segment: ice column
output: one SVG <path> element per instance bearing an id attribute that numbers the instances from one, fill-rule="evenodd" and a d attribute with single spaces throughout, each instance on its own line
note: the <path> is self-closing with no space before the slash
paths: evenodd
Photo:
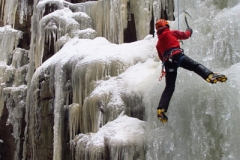
<path id="1" fill-rule="evenodd" d="M 0 27 L 0 44 L 1 48 L 0 51 L 1 55 L 0 57 L 0 61 L 5 63 L 8 64 L 10 62 L 9 59 L 13 53 L 12 53 L 14 49 L 16 49 L 20 38 L 22 37 L 22 32 L 14 29 L 9 25 L 2 27 Z"/>

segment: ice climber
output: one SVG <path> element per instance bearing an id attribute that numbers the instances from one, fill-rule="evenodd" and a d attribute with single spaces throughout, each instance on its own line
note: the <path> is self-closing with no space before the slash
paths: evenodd
<path id="1" fill-rule="evenodd" d="M 165 81 L 166 85 L 161 97 L 157 110 L 158 112 L 158 117 L 160 121 L 164 123 L 168 121 L 168 117 L 164 114 L 167 112 L 170 100 L 175 89 L 175 84 L 177 76 L 177 70 L 179 66 L 183 68 L 194 72 L 200 76 L 209 83 L 224 82 L 228 79 L 225 75 L 214 73 L 210 70 L 201 64 L 193 60 L 184 54 L 184 50 L 180 48 L 180 44 L 179 40 L 184 40 L 189 38 L 192 34 L 192 28 L 187 28 L 185 32 L 177 30 L 170 30 L 169 22 L 164 19 L 161 19 L 156 22 L 155 26 L 157 33 L 158 37 L 158 41 L 156 47 L 159 57 L 162 62 L 162 72 L 159 79 L 160 81 L 165 75 Z"/>

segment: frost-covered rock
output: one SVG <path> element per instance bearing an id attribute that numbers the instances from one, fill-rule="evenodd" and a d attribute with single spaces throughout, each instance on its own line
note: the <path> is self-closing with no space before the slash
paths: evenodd
<path id="1" fill-rule="evenodd" d="M 146 142 L 145 133 L 145 122 L 138 119 L 125 116 L 120 116 L 116 119 L 108 123 L 100 129 L 97 133 L 81 134 L 77 135 L 71 142 L 72 145 L 75 150 L 75 159 L 86 159 L 90 160 L 103 159 L 110 159 L 114 160 L 121 159 L 128 159 L 128 160 L 132 159 L 137 160 L 145 159 L 146 145 L 145 147 Z"/>
<path id="2" fill-rule="evenodd" d="M 36 113 L 34 116 L 29 117 L 28 121 L 30 126 L 34 126 L 38 125 L 37 134 L 33 134 L 37 130 L 29 130 L 29 136 L 33 137 L 28 140 L 30 144 L 35 143 L 30 139 L 38 139 L 43 131 L 41 114 L 43 114 L 40 108 L 45 108 L 49 110 L 54 107 L 54 122 L 53 126 L 54 140 L 54 153 L 57 159 L 66 156 L 61 154 L 64 141 L 69 141 L 79 134 L 86 134 L 91 132 L 95 133 L 107 123 L 112 121 L 118 117 L 123 112 L 127 115 L 144 120 L 144 105 L 142 101 L 142 93 L 138 89 L 142 80 L 146 78 L 148 74 L 153 74 L 153 69 L 157 63 L 148 58 L 154 57 L 153 53 L 148 50 L 144 45 L 154 49 L 154 39 L 152 38 L 130 44 L 125 44 L 119 45 L 111 43 L 104 38 L 97 37 L 93 40 L 79 39 L 76 37 L 67 42 L 59 51 L 40 66 L 34 73 L 29 89 L 32 94 L 29 98 L 29 104 L 32 104 L 28 111 Z M 43 136 L 42 139 L 48 142 L 47 137 Z M 134 73 L 138 73 L 138 76 L 134 76 Z M 68 130 L 62 130 L 67 126 Z M 138 53 L 141 47 L 142 52 Z M 36 154 L 41 153 L 36 150 Z M 127 76 L 132 73 L 131 77 Z M 140 70 L 138 66 L 142 66 Z M 69 133 L 69 138 L 66 133 Z M 131 49 L 128 47 L 131 45 Z"/>

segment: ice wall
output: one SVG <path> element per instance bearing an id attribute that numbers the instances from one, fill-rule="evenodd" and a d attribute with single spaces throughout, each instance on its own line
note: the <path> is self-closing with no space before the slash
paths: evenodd
<path id="1" fill-rule="evenodd" d="M 239 153 L 240 140 L 238 134 L 240 128 L 239 121 L 240 119 L 238 115 L 240 106 L 238 99 L 240 93 L 239 90 L 240 85 L 237 79 L 239 79 L 239 53 L 240 49 L 239 46 L 240 26 L 238 22 L 240 13 L 239 10 L 240 5 L 239 1 L 180 1 L 180 11 L 186 10 L 193 17 L 188 19 L 190 25 L 193 29 L 193 34 L 190 40 L 184 41 L 183 47 L 187 55 L 200 62 L 210 68 L 214 71 L 226 74 L 229 78 L 227 83 L 212 85 L 205 82 L 195 74 L 179 68 L 176 86 L 176 90 L 172 98 L 168 112 L 169 122 L 166 126 L 161 124 L 151 115 L 156 115 L 156 108 L 154 107 L 148 111 L 148 127 L 151 128 L 148 137 L 149 140 L 148 147 L 147 159 L 159 159 L 163 160 L 176 159 L 180 160 L 189 159 L 238 159 Z M 164 88 L 164 84 L 153 81 L 152 85 L 145 96 L 145 100 L 148 106 L 157 106 L 161 93 Z M 180 13 L 180 28 L 185 30 L 184 14 Z M 170 24 L 172 28 L 178 29 L 178 23 L 177 19 L 178 13 L 175 11 L 176 21 Z M 157 88 L 159 89 L 157 93 L 151 94 Z M 155 75 L 152 79 L 157 78 Z"/>
<path id="2" fill-rule="evenodd" d="M 44 0 L 39 2 L 37 1 L 34 2 L 32 23 L 33 27 L 31 27 L 32 37 L 31 43 L 36 44 L 36 47 L 32 47 L 30 50 L 30 56 L 34 59 L 35 67 L 40 66 L 45 59 L 50 56 L 48 52 L 57 52 L 59 48 L 63 45 L 66 40 L 64 41 L 59 40 L 59 38 L 65 35 L 72 37 L 77 35 L 81 38 L 101 36 L 105 37 L 110 41 L 116 43 L 123 43 L 124 35 L 124 31 L 127 27 L 127 22 L 131 20 L 130 16 L 131 14 L 135 15 L 135 21 L 137 40 L 143 39 L 146 35 L 150 33 L 151 20 L 155 21 L 161 17 L 168 17 L 168 19 L 173 19 L 173 1 L 140 1 L 136 3 L 135 1 L 112 1 L 108 0 L 95 2 L 89 2 L 77 4 L 72 4 L 62 0 L 58 1 Z M 22 0 L 18 9 L 20 21 L 21 24 L 23 20 L 29 13 L 30 8 L 26 6 L 26 2 Z M 5 5 L 5 1 L 2 2 L 5 6 L 4 12 L 10 13 L 8 9 L 17 8 L 17 4 L 12 1 L 8 1 Z M 15 20 L 15 12 L 10 12 L 14 15 L 10 16 L 5 13 L 3 18 Z M 162 10 L 168 14 L 166 15 L 162 15 Z M 9 24 L 5 21 L 12 21 L 4 19 L 4 23 Z M 97 31 L 91 30 L 87 28 L 93 28 Z M 8 23 L 14 26 L 14 22 Z M 40 27 L 34 26 L 40 24 Z M 62 15 L 60 19 L 58 15 Z M 80 33 L 79 30 L 83 30 Z M 11 6 L 14 4 L 15 7 Z"/>
<path id="3" fill-rule="evenodd" d="M 89 2 L 82 4 L 78 4 L 70 7 L 76 10 L 86 12 L 92 19 L 94 28 L 97 32 L 99 36 L 106 37 L 110 42 L 117 43 L 123 43 L 124 37 L 124 31 L 128 26 L 128 21 L 134 21 L 130 18 L 132 13 L 134 15 L 136 30 L 137 40 L 140 40 L 150 33 L 151 26 L 150 23 L 152 19 L 154 22 L 160 18 L 160 17 L 164 17 L 170 19 L 174 19 L 173 14 L 173 0 L 139 0 L 118 0 L 120 1 L 112 0 L 101 0 L 97 2 Z M 166 15 L 163 14 L 165 11 Z"/>
<path id="4" fill-rule="evenodd" d="M 211 0 L 213 1 L 198 1 L 194 2 L 182 1 L 179 3 L 180 13 L 180 28 L 184 30 L 186 26 L 183 18 L 184 14 L 181 14 L 184 9 L 192 16 L 194 16 L 193 19 L 189 18 L 189 22 L 194 29 L 194 33 L 198 37 L 190 41 L 185 42 L 188 47 L 187 49 L 192 49 L 194 54 L 200 54 L 204 56 L 204 60 L 208 62 L 211 59 L 214 63 L 208 63 L 208 65 L 220 67 L 224 66 L 225 67 L 229 66 L 238 62 L 239 58 L 238 54 L 239 48 L 238 40 L 239 34 L 239 24 L 237 24 L 238 18 L 239 13 L 237 5 L 238 1 L 231 0 L 222 2 Z M 175 16 L 178 16 L 177 10 L 175 10 Z M 199 51 L 199 47 L 204 49 Z M 173 27 L 177 28 L 175 23 Z"/>
<path id="5" fill-rule="evenodd" d="M 137 63 L 138 60 L 145 61 L 145 57 L 130 61 L 116 59 L 90 63 L 90 65 L 85 63 L 78 66 L 79 59 L 69 61 L 63 60 L 67 63 L 56 63 L 46 68 L 49 68 L 41 72 L 37 68 L 42 66 L 42 63 L 51 57 L 56 53 L 70 40 L 75 37 L 86 39 L 93 39 L 97 36 L 104 36 L 109 40 L 116 43 L 123 43 L 123 32 L 129 19 L 129 14 L 133 13 L 137 15 L 143 9 L 142 16 L 136 17 L 137 31 L 138 39 L 143 39 L 149 32 L 150 24 L 142 21 L 150 21 L 153 15 L 161 16 L 160 10 L 172 8 L 172 0 L 169 4 L 164 1 L 142 1 L 136 7 L 133 1 L 109 1 L 89 2 L 81 4 L 72 4 L 63 0 L 42 0 L 28 1 L 24 0 L 16 1 L 8 0 L 10 1 L 1 0 L 1 23 L 3 26 L 1 40 L 1 65 L 1 96 L 1 115 L 5 106 L 9 115 L 6 124 L 13 125 L 14 138 L 16 141 L 15 159 L 31 159 L 51 157 L 54 159 L 61 159 L 65 149 L 62 144 L 74 137 L 79 133 L 95 132 L 106 123 L 115 119 L 124 110 L 126 114 L 140 119 L 144 119 L 144 105 L 137 103 L 142 99 L 141 95 L 132 92 L 114 91 L 114 85 L 123 84 L 126 88 L 129 84 L 121 81 L 114 83 L 108 92 L 97 95 L 87 98 L 96 86 L 96 81 L 104 80 L 122 73 L 131 65 Z M 26 32 L 30 32 L 26 29 L 29 22 L 28 17 L 32 13 L 31 26 L 31 39 L 30 46 L 25 46 L 28 50 L 17 48 L 18 42 L 22 35 L 21 28 Z M 69 124 L 71 127 L 70 137 L 66 138 L 68 133 L 62 132 L 64 127 L 69 125 L 64 120 L 68 111 L 70 113 Z M 79 115 L 84 115 L 79 119 L 74 111 L 79 111 Z M 133 105 L 136 107 L 124 109 L 126 104 L 129 106 Z M 172 19 L 172 11 L 168 10 L 169 16 Z M 92 110 L 97 112 L 97 116 L 91 112 Z M 120 154 L 125 149 L 118 149 Z M 97 108 L 93 106 L 97 100 Z M 25 127 L 25 132 L 23 135 L 23 128 L 20 127 Z M 30 90 L 25 90 L 27 85 Z M 91 126 L 87 122 L 92 121 Z M 152 14 L 154 4 L 154 14 Z M 20 30 L 12 29 L 16 27 Z M 70 66 L 65 64 L 70 62 Z M 97 72 L 93 69 L 97 67 Z M 66 72 L 61 70 L 66 68 Z M 45 126 L 49 120 L 49 125 Z M 131 8 L 127 7 L 130 3 Z M 24 146 L 22 155 L 22 146 Z M 132 97 L 128 95 L 135 95 Z"/>

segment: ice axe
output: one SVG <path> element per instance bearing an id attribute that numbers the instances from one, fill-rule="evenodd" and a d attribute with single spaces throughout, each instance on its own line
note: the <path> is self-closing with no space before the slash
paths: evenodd
<path id="1" fill-rule="evenodd" d="M 186 11 L 184 11 L 185 15 L 186 16 L 184 16 L 187 27 L 188 28 L 190 28 L 187 20 L 187 15 L 191 18 L 192 18 L 188 12 Z"/>
<path id="2" fill-rule="evenodd" d="M 187 15 L 191 18 L 192 18 L 188 12 L 186 11 L 182 11 L 186 14 L 184 16 L 187 27 L 188 28 L 190 28 L 187 20 Z M 180 41 L 183 45 L 183 41 L 181 40 Z"/>

